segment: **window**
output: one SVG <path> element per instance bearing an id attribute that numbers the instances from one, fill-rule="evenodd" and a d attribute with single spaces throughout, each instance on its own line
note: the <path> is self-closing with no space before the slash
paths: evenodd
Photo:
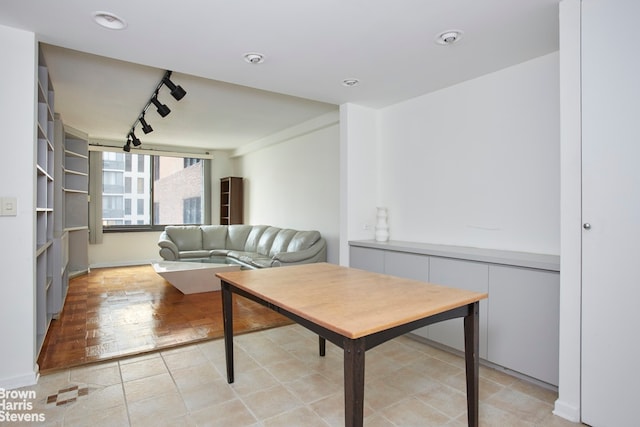
<path id="1" fill-rule="evenodd" d="M 104 230 L 139 230 L 162 229 L 167 225 L 178 224 L 204 224 L 210 216 L 210 191 L 206 190 L 210 185 L 209 162 L 199 158 L 160 156 L 119 152 L 103 152 L 102 189 L 102 222 Z"/>
<path id="2" fill-rule="evenodd" d="M 124 216 L 123 203 L 123 199 L 121 196 L 107 195 L 103 195 L 103 223 L 106 225 L 116 225 L 121 224 Z"/>

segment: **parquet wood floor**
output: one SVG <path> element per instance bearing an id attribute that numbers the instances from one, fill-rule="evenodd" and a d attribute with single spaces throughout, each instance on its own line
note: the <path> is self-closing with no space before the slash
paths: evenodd
<path id="1" fill-rule="evenodd" d="M 135 266 L 131 267 L 94 269 L 88 274 L 71 279 L 64 307 L 58 319 L 52 321 L 38 360 L 40 372 L 44 373 L 80 365 L 159 350 L 186 344 L 223 337 L 221 291 L 185 295 L 172 286 L 154 271 L 151 266 Z M 293 323 L 285 317 L 265 307 L 239 296 L 234 295 L 234 333 L 239 334 Z"/>

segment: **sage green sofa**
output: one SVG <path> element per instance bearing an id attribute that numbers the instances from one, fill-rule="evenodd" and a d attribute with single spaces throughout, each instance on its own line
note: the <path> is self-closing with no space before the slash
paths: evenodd
<path id="1" fill-rule="evenodd" d="M 160 248 L 159 253 L 164 260 L 175 261 L 198 258 L 219 257 L 227 257 L 254 268 L 260 268 L 319 262 L 326 262 L 326 241 L 318 231 L 300 231 L 275 227 L 266 225 L 196 225 L 192 226 L 167 226 L 160 236 L 158 243 Z"/>

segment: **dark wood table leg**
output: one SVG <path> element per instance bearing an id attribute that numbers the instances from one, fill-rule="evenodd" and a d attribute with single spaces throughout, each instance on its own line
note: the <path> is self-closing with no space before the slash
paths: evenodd
<path id="1" fill-rule="evenodd" d="M 321 336 L 319 336 L 319 355 L 321 356 L 325 356 L 326 352 L 326 339 Z"/>
<path id="2" fill-rule="evenodd" d="M 479 302 L 470 304 L 470 313 L 464 317 L 465 357 L 466 374 L 467 396 L 468 426 L 475 427 L 479 426 Z"/>
<path id="3" fill-rule="evenodd" d="M 222 297 L 223 321 L 224 336 L 227 377 L 228 383 L 234 383 L 234 371 L 233 348 L 233 316 L 232 293 L 227 282 L 221 281 Z"/>
<path id="4" fill-rule="evenodd" d="M 344 343 L 344 382 L 345 404 L 345 427 L 363 427 L 363 422 L 364 381 L 365 373 L 365 340 L 362 338 L 353 340 L 345 338 Z"/>

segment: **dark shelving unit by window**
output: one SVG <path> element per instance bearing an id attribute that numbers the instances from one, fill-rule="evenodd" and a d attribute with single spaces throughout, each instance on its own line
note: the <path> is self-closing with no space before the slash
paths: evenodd
<path id="1" fill-rule="evenodd" d="M 243 224 L 243 177 L 227 177 L 221 178 L 220 191 L 220 225 Z"/>

